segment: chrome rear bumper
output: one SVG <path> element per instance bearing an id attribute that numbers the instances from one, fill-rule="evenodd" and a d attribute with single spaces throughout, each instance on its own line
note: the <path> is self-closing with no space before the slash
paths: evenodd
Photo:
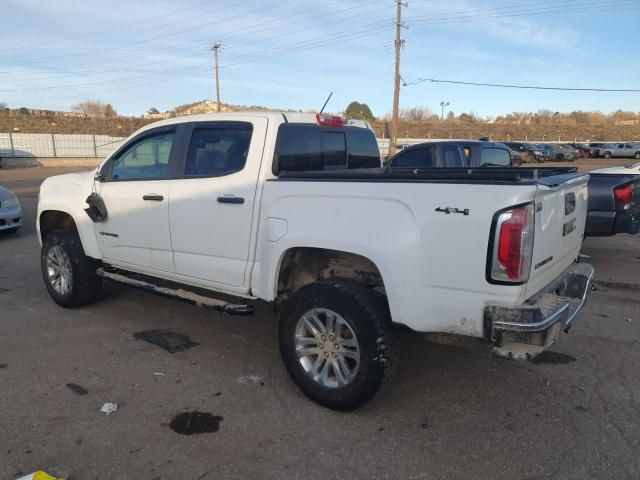
<path id="1" fill-rule="evenodd" d="M 542 352 L 556 341 L 562 331 L 568 331 L 577 314 L 584 305 L 591 289 L 594 269 L 588 262 L 586 257 L 580 256 L 580 263 L 574 263 L 557 279 L 542 291 L 521 306 L 509 307 L 494 305 L 487 306 L 485 312 L 485 323 L 493 345 L 495 354 L 501 357 L 516 359 L 530 359 Z"/>

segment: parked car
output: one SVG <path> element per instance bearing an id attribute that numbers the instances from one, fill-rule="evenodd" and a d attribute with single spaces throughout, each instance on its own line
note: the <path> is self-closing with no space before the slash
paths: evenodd
<path id="1" fill-rule="evenodd" d="M 392 321 L 419 332 L 444 332 L 482 338 L 492 343 L 497 356 L 527 359 L 547 349 L 571 324 L 589 294 L 594 268 L 580 256 L 587 211 L 587 174 L 534 174 L 534 169 L 492 168 L 429 169 L 418 173 L 382 168 L 375 134 L 367 128 L 345 127 L 340 117 L 296 113 L 250 112 L 199 115 L 165 120 L 145 126 L 131 136 L 94 171 L 50 177 L 41 185 L 37 217 L 43 278 L 51 298 L 62 307 L 77 308 L 97 300 L 103 278 L 233 314 L 252 314 L 251 298 L 275 303 L 279 310 L 279 348 L 290 377 L 310 399 L 337 410 L 352 410 L 371 398 L 394 367 L 396 343 L 392 341 Z M 236 303 L 214 298 L 219 294 L 235 295 Z"/>
<path id="2" fill-rule="evenodd" d="M 588 145 L 589 144 L 581 143 L 571 143 L 573 144 L 568 144 L 579 152 L 578 153 L 579 158 L 590 158 L 595 155 L 591 155 L 591 150 Z"/>
<path id="3" fill-rule="evenodd" d="M 543 149 L 538 148 L 531 144 L 524 142 L 502 142 L 508 147 L 513 150 L 519 153 L 522 159 L 523 163 L 544 162 L 550 160 L 548 153 Z"/>
<path id="4" fill-rule="evenodd" d="M 404 168 L 411 170 L 419 169 L 438 168 L 497 167 L 507 167 L 519 165 L 518 159 L 514 160 L 511 156 L 509 149 L 503 144 L 495 142 L 470 140 L 468 141 L 445 141 L 427 142 L 410 146 L 402 150 L 389 160 L 387 165 L 397 171 Z"/>
<path id="5" fill-rule="evenodd" d="M 555 160 L 560 162 L 565 161 L 573 162 L 577 159 L 579 155 L 578 150 L 566 144 L 554 144 L 550 145 L 555 149 L 556 154 L 555 156 Z"/>
<path id="6" fill-rule="evenodd" d="M 634 158 L 640 160 L 640 144 L 626 143 L 619 143 L 617 144 L 613 144 L 603 147 L 599 149 L 599 156 L 603 157 L 608 159 L 613 157 L 620 158 Z"/>
<path id="7" fill-rule="evenodd" d="M 13 233 L 17 232 L 22 225 L 22 212 L 20 203 L 16 195 L 7 189 L 0 186 L 0 232 Z"/>
<path id="8" fill-rule="evenodd" d="M 636 174 L 636 175 L 640 174 L 640 162 L 626 166 L 614 167 L 610 167 L 594 170 L 590 173 L 607 174 L 620 174 L 625 175 Z"/>
<path id="9" fill-rule="evenodd" d="M 590 149 L 590 153 L 592 157 L 599 157 L 600 155 L 600 149 L 609 147 L 609 144 L 597 142 L 592 142 L 588 144 L 588 145 Z"/>

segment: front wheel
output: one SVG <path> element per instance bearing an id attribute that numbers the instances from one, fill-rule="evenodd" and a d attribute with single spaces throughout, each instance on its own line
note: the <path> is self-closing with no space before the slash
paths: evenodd
<path id="1" fill-rule="evenodd" d="M 41 267 L 46 287 L 53 300 L 58 304 L 66 308 L 74 308 L 89 304 L 96 300 L 101 290 L 102 280 L 95 274 L 99 264 L 85 255 L 79 236 L 75 229 L 65 229 L 52 232 L 44 239 L 41 255 Z"/>
<path id="2" fill-rule="evenodd" d="M 606 152 L 605 152 L 603 156 L 606 159 L 610 159 L 612 155 L 610 154 L 612 153 Z"/>
<path id="3" fill-rule="evenodd" d="M 636 160 L 637 159 L 640 160 L 640 152 L 636 152 L 634 156 Z"/>
<path id="4" fill-rule="evenodd" d="M 385 378 L 390 376 L 395 361 L 389 311 L 385 299 L 368 287 L 350 280 L 336 278 L 318 281 L 298 290 L 283 308 L 280 319 L 279 332 L 280 351 L 286 367 L 292 379 L 307 396 L 319 404 L 335 410 L 346 411 L 355 409 L 367 402 L 376 394 Z"/>

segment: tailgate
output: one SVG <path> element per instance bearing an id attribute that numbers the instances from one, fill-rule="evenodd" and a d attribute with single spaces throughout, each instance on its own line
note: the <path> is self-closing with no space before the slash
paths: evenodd
<path id="1" fill-rule="evenodd" d="M 534 244 L 530 278 L 526 288 L 526 298 L 533 296 L 562 274 L 577 257 L 580 252 L 584 234 L 588 202 L 588 174 L 571 174 L 545 178 L 539 181 L 535 199 L 536 210 Z"/>

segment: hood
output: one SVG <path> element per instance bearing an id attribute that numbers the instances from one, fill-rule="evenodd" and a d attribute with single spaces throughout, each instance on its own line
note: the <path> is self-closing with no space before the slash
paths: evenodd
<path id="1" fill-rule="evenodd" d="M 15 196 L 12 192 L 5 188 L 0 186 L 0 202 L 6 200 L 13 198 Z"/>
<path id="2" fill-rule="evenodd" d="M 589 173 L 608 174 L 640 174 L 640 163 L 630 166 L 611 167 L 594 170 Z"/>
<path id="3" fill-rule="evenodd" d="M 93 182 L 95 176 L 96 170 L 82 172 L 65 174 L 49 177 L 43 182 L 41 186 L 41 191 L 45 186 L 58 185 L 85 185 Z"/>

